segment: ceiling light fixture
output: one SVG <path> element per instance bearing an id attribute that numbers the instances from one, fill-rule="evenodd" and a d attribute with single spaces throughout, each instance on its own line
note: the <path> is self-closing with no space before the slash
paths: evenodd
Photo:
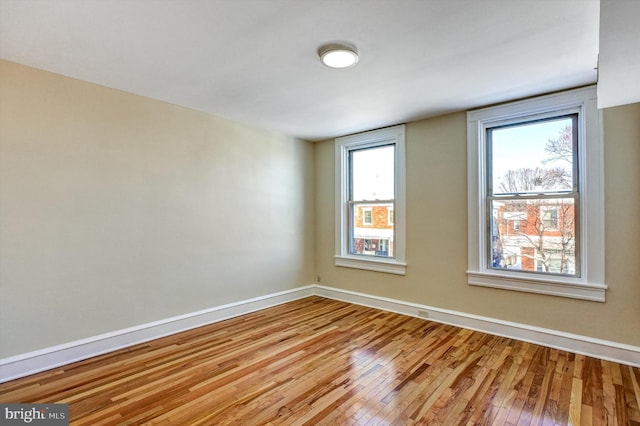
<path id="1" fill-rule="evenodd" d="M 322 63 L 327 67 L 340 69 L 341 68 L 348 68 L 353 66 L 358 62 L 359 58 L 356 48 L 345 44 L 334 44 L 322 45 L 318 50 L 318 54 Z"/>

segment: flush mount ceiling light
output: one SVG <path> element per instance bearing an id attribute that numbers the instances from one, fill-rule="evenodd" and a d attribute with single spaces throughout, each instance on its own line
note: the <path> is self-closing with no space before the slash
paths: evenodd
<path id="1" fill-rule="evenodd" d="M 359 58 L 356 48 L 345 44 L 334 44 L 322 45 L 318 50 L 318 54 L 323 64 L 328 67 L 338 69 L 352 67 L 358 62 Z"/>

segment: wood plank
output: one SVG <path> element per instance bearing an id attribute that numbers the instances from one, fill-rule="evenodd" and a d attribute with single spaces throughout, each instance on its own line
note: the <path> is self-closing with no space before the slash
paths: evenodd
<path id="1" fill-rule="evenodd" d="M 606 416 L 604 424 L 612 425 L 617 423 L 616 419 L 615 404 L 616 395 L 615 386 L 613 381 L 612 368 L 612 363 L 604 360 L 602 363 L 603 377 L 603 403 Z"/>
<path id="2" fill-rule="evenodd" d="M 330 425 L 497 424 L 638 424 L 640 420 L 640 369 L 528 343 L 314 296 L 146 343 L 0 385 L 0 401 L 30 403 L 70 403 L 71 425 L 167 424 L 215 425 Z"/>
<path id="3" fill-rule="evenodd" d="M 581 425 L 582 401 L 582 379 L 574 377 L 572 380 L 572 386 L 570 395 L 569 416 L 569 423 L 573 425 Z"/>

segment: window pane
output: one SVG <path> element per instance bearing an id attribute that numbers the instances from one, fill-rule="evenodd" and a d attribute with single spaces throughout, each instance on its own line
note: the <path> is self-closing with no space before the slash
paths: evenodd
<path id="1" fill-rule="evenodd" d="M 560 199 L 512 200 L 491 200 L 492 217 L 490 250 L 491 254 L 489 267 L 499 269 L 509 269 L 570 275 L 576 276 L 576 231 L 574 198 L 558 198 Z"/>
<path id="2" fill-rule="evenodd" d="M 393 204 L 377 204 L 353 203 L 350 213 L 350 223 L 353 224 L 350 251 L 351 254 L 360 254 L 387 257 L 394 257 L 393 246 L 394 234 L 393 223 L 389 224 L 388 217 L 389 211 L 393 210 Z"/>
<path id="3" fill-rule="evenodd" d="M 388 145 L 386 146 L 350 151 L 351 178 L 351 201 L 374 200 L 389 200 L 394 199 L 395 186 L 394 175 L 394 157 L 395 145 Z"/>
<path id="4" fill-rule="evenodd" d="M 492 194 L 521 193 L 540 193 L 574 190 L 574 167 L 575 149 L 573 124 L 576 116 L 569 116 L 556 119 L 528 123 L 512 126 L 489 129 L 491 174 Z"/>

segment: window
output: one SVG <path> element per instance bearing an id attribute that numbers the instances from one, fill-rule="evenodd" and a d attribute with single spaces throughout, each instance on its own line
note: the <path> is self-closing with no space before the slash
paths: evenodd
<path id="1" fill-rule="evenodd" d="M 389 254 L 389 240 L 381 239 L 383 240 L 379 240 L 378 248 L 377 250 L 377 254 L 383 256 L 388 256 Z"/>
<path id="2" fill-rule="evenodd" d="M 372 225 L 372 208 L 363 208 L 361 209 L 362 213 L 362 224 L 365 225 Z"/>
<path id="3" fill-rule="evenodd" d="M 569 257 L 568 261 L 575 264 L 575 256 L 568 253 L 575 253 L 578 219 L 575 215 L 574 205 L 579 204 L 580 191 L 575 171 L 577 150 L 577 113 L 572 115 L 486 128 L 486 203 L 491 215 L 492 234 L 491 245 L 492 261 L 489 267 L 496 269 L 505 268 L 504 257 L 512 254 L 516 249 L 520 254 L 516 262 L 519 270 L 568 274 L 570 270 L 540 269 L 535 266 L 541 262 L 547 265 L 549 259 L 544 255 L 550 250 L 560 250 Z M 519 219 L 517 233 L 515 223 L 509 230 L 509 220 Z M 562 211 L 562 228 L 559 228 L 559 211 Z M 520 232 L 520 220 L 525 221 L 526 227 Z"/>
<path id="4" fill-rule="evenodd" d="M 604 226 L 602 182 L 602 144 L 600 134 L 601 117 L 596 107 L 596 92 L 594 86 L 514 103 L 468 112 L 468 225 L 469 231 L 468 284 L 602 301 L 605 297 L 604 272 Z"/>
<path id="5" fill-rule="evenodd" d="M 336 265 L 399 274 L 404 274 L 406 266 L 404 259 L 404 236 L 405 230 L 404 219 L 405 197 L 404 146 L 404 125 L 402 125 L 336 139 Z"/>
<path id="6" fill-rule="evenodd" d="M 540 206 L 540 211 L 542 226 L 543 230 L 558 230 L 558 207 L 552 206 L 546 206 Z M 573 209 L 570 209 L 569 213 L 563 222 L 569 222 L 571 226 L 569 232 L 572 237 L 575 233 L 574 218 Z M 573 203 L 569 203 L 569 205 L 573 206 Z"/>

